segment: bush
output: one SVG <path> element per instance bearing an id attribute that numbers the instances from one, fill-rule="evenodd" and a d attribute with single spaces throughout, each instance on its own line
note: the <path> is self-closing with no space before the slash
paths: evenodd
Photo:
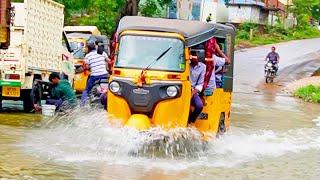
<path id="1" fill-rule="evenodd" d="M 250 36 L 249 32 L 244 30 L 239 30 L 237 33 L 236 38 L 239 39 L 245 40 L 249 40 Z"/>
<path id="2" fill-rule="evenodd" d="M 280 23 L 278 23 L 274 26 L 266 26 L 265 29 L 265 34 L 262 35 L 258 33 L 258 29 L 259 25 L 253 23 L 249 23 L 248 22 L 241 24 L 238 29 L 236 37 L 236 42 L 239 43 L 243 43 L 247 41 L 247 43 L 251 44 L 251 46 L 260 45 L 270 44 L 293 40 L 298 39 L 304 39 L 320 37 L 320 31 L 314 27 L 309 26 L 311 25 L 306 26 L 303 28 L 287 29 Z M 251 41 L 250 38 L 250 29 L 253 29 L 253 38 Z"/>
<path id="3" fill-rule="evenodd" d="M 319 86 L 310 85 L 305 87 L 299 88 L 299 89 L 295 91 L 294 96 L 301 98 L 304 100 L 309 102 L 320 103 L 320 86 Z"/>

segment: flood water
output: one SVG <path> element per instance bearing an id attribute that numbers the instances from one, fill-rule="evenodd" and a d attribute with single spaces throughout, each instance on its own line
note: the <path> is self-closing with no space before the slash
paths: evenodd
<path id="1" fill-rule="evenodd" d="M 269 93 L 264 91 L 267 87 L 257 87 L 255 91 L 245 89 L 245 81 L 236 80 L 237 86 L 233 95 L 231 130 L 221 137 L 207 143 L 202 143 L 197 140 L 198 133 L 192 129 L 182 130 L 174 130 L 169 134 L 174 137 L 176 132 L 186 131 L 184 141 L 173 146 L 170 142 L 161 144 L 161 148 L 145 148 L 145 142 L 150 142 L 150 135 L 142 134 L 130 129 L 116 128 L 110 125 L 107 120 L 111 118 L 105 111 L 97 109 L 78 109 L 73 113 L 61 118 L 49 118 L 33 114 L 23 114 L 16 111 L 11 111 L 0 113 L 0 178 L 17 179 L 273 179 L 319 179 L 320 175 L 320 106 L 303 102 L 293 98 L 283 93 Z M 259 78 L 256 85 L 261 81 Z M 236 72 L 237 78 L 240 74 Z M 237 56 L 241 57 L 240 52 Z"/>
<path id="2" fill-rule="evenodd" d="M 108 115 L 103 110 L 79 110 L 65 118 L 47 118 L 36 115 L 12 113 L 2 113 L 0 117 L 1 121 L 0 130 L 0 177 L 4 177 L 16 179 L 132 179 L 167 179 L 195 179 L 210 178 L 250 179 L 279 177 L 315 179 L 320 176 L 320 114 L 318 105 L 306 104 L 289 97 L 275 97 L 274 99 L 258 95 L 254 97 L 235 93 L 234 98 L 231 131 L 222 137 L 204 145 L 190 139 L 190 144 L 180 145 L 180 149 L 187 148 L 191 151 L 182 150 L 180 155 L 172 155 L 170 151 L 158 157 L 156 152 L 149 154 L 142 152 L 138 154 L 131 154 L 137 152 L 148 139 L 148 136 L 142 135 L 133 130 L 116 128 L 106 122 Z M 190 131 L 191 134 L 196 132 Z"/>

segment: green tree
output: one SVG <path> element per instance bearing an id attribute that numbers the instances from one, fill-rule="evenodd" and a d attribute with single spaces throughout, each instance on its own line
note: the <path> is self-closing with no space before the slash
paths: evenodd
<path id="1" fill-rule="evenodd" d="M 312 17 L 318 21 L 320 21 L 320 0 L 319 0 L 318 4 L 312 7 L 312 12 L 311 10 L 312 14 Z"/>
<path id="2" fill-rule="evenodd" d="M 94 25 L 98 27 L 102 33 L 109 35 L 110 37 L 114 32 L 121 17 L 126 16 L 133 16 L 138 15 L 139 11 L 143 16 L 157 16 L 160 14 L 161 10 L 165 10 L 166 5 L 172 1 L 170 0 L 146 0 L 141 5 L 140 0 L 54 0 L 65 5 L 65 23 L 69 25 Z"/>
<path id="3" fill-rule="evenodd" d="M 170 2 L 171 4 L 171 0 L 146 0 L 145 2 L 140 4 L 139 8 L 139 12 L 140 12 L 142 16 L 152 17 L 157 16 L 161 16 L 161 11 L 164 11 L 168 6 Z"/>
<path id="4" fill-rule="evenodd" d="M 309 19 L 312 15 L 312 8 L 315 6 L 319 5 L 320 1 L 320 0 L 293 0 L 293 5 L 290 10 L 294 13 L 295 17 L 297 18 L 298 28 L 302 29 L 308 26 L 308 23 Z"/>

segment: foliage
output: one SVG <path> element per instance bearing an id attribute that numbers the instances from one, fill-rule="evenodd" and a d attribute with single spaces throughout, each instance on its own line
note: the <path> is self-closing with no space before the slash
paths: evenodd
<path id="1" fill-rule="evenodd" d="M 161 11 L 167 5 L 172 1 L 168 0 L 144 0 L 144 3 L 140 3 L 140 7 L 139 4 L 140 0 L 54 0 L 65 5 L 65 25 L 94 25 L 98 27 L 102 33 L 109 35 L 109 38 L 113 34 L 121 17 L 128 15 L 137 15 L 139 10 L 142 16 L 159 16 Z"/>
<path id="2" fill-rule="evenodd" d="M 294 95 L 297 97 L 302 98 L 304 100 L 309 102 L 320 103 L 320 86 L 318 86 L 310 85 L 305 87 L 299 88 L 299 89 L 295 91 Z"/>
<path id="3" fill-rule="evenodd" d="M 247 40 L 249 40 L 250 36 L 250 29 L 253 29 L 253 33 L 256 34 L 258 31 L 258 25 L 254 23 L 246 22 L 242 24 L 238 27 L 237 35 L 236 35 L 238 39 Z"/>
<path id="4" fill-rule="evenodd" d="M 280 42 L 294 40 L 299 39 L 316 38 L 320 37 L 320 31 L 316 29 L 316 28 L 309 25 L 305 26 L 304 28 L 300 28 L 286 29 L 283 24 L 282 24 L 278 22 L 278 23 L 273 26 L 267 26 L 266 25 L 264 34 L 259 33 L 258 30 L 258 26 L 257 24 L 249 23 L 244 23 L 239 26 L 236 35 L 236 44 L 240 44 L 245 46 L 246 47 L 250 47 L 260 45 L 279 43 Z M 253 39 L 249 40 L 250 36 L 249 31 L 250 33 L 250 29 L 253 29 Z"/>
<path id="5" fill-rule="evenodd" d="M 313 6 L 311 11 L 312 15 L 313 18 L 319 21 L 320 21 L 320 2 L 319 0 L 318 4 Z"/>
<path id="6" fill-rule="evenodd" d="M 319 6 L 320 2 L 320 0 L 293 0 L 293 5 L 290 9 L 291 11 L 295 16 L 297 18 L 298 26 L 299 29 L 303 29 L 308 26 L 309 20 L 309 19 L 313 14 L 316 15 L 319 13 L 313 12 L 313 8 Z"/>
<path id="7" fill-rule="evenodd" d="M 172 1 L 170 0 L 146 0 L 145 2 L 140 4 L 139 9 L 140 12 L 142 16 L 152 17 L 157 16 L 161 16 L 161 10 L 165 10 L 165 7 Z"/>
<path id="8" fill-rule="evenodd" d="M 102 33 L 110 35 L 114 32 L 117 25 L 117 23 L 120 17 L 121 11 L 121 7 L 122 9 L 125 4 L 125 0 L 119 0 L 115 1 L 109 0 L 95 0 L 90 10 L 89 15 L 89 16 L 80 20 L 80 24 L 87 25 L 95 25 L 100 29 Z"/>

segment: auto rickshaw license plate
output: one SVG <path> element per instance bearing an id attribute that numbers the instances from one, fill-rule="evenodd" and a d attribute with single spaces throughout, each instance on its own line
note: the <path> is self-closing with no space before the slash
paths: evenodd
<path id="1" fill-rule="evenodd" d="M 15 87 L 3 86 L 2 89 L 2 96 L 9 97 L 20 97 L 20 87 Z"/>

